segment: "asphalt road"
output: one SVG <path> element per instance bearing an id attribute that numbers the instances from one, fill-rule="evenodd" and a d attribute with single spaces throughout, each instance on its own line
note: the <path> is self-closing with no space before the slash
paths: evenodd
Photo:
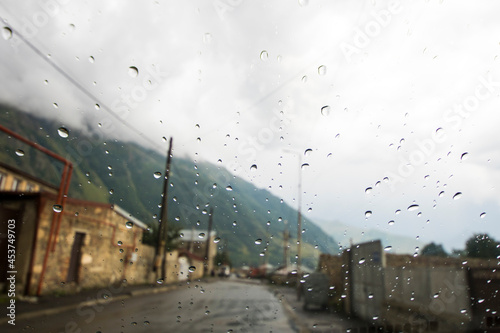
<path id="1" fill-rule="evenodd" d="M 194 282 L 187 287 L 164 293 L 134 297 L 105 304 L 99 304 L 68 311 L 50 316 L 43 316 L 30 320 L 23 320 L 17 323 L 16 327 L 7 327 L 14 332 L 93 332 L 220 332 L 295 332 L 292 322 L 288 319 L 280 302 L 265 286 L 228 280 L 223 280 L 205 284 Z"/>

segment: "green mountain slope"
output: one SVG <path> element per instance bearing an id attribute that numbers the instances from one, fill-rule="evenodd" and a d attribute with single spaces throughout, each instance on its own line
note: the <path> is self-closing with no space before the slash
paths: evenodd
<path id="1" fill-rule="evenodd" d="M 266 190 L 257 188 L 250 183 L 229 173 L 226 169 L 204 162 L 196 162 L 173 156 L 168 195 L 169 203 L 168 208 L 169 224 L 186 228 L 207 229 L 209 208 L 214 208 L 213 227 L 221 239 L 219 246 L 226 248 L 234 265 L 255 265 L 264 263 L 265 258 L 270 264 L 278 265 L 283 263 L 283 232 L 286 226 L 290 232 L 290 262 L 295 261 L 297 211 Z M 155 229 L 158 224 L 156 217 L 160 210 L 163 177 L 154 176 L 158 171 L 163 173 L 166 157 L 156 152 L 133 143 L 96 140 L 97 135 L 87 134 L 71 128 L 67 139 L 57 134 L 60 124 L 28 114 L 7 106 L 0 106 L 0 124 L 72 161 L 74 168 L 69 195 L 76 198 L 117 204 Z M 0 132 L 0 158 L 3 163 L 14 165 L 30 174 L 57 185 L 62 167 L 61 163 L 52 160 Z M 337 246 L 334 240 L 308 219 L 303 219 L 303 263 L 314 268 L 319 252 L 337 253 Z M 19 149 L 24 150 L 24 156 L 18 156 L 15 152 Z M 260 255 L 265 251 L 265 256 Z"/>

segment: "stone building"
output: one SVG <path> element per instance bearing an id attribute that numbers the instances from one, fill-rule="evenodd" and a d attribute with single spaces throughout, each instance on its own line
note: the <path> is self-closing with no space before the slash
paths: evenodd
<path id="1" fill-rule="evenodd" d="M 16 292 L 20 295 L 39 295 L 53 293 L 73 293 L 85 288 L 101 287 L 125 282 L 133 284 L 151 282 L 154 248 L 141 243 L 143 233 L 147 231 L 147 226 L 116 205 L 67 198 L 63 208 L 56 206 L 57 195 L 45 192 L 36 193 L 24 192 L 0 192 L 0 287 L 5 288 L 7 272 L 16 270 Z M 15 262 L 13 267 L 7 259 L 7 250 L 8 240 L 6 236 L 9 228 L 13 228 L 15 235 Z"/>
<path id="2" fill-rule="evenodd" d="M 203 273 L 210 274 L 214 268 L 214 259 L 217 253 L 217 246 L 215 242 L 216 236 L 216 231 L 210 231 L 210 238 L 208 241 L 208 231 L 204 230 L 186 229 L 180 230 L 180 238 L 178 244 L 179 258 L 185 257 L 179 261 L 181 266 L 182 265 L 180 279 L 187 274 L 182 270 L 186 267 L 194 266 L 196 269 L 196 273 L 191 271 L 191 278 L 194 279 L 203 276 Z M 207 240 L 208 242 L 207 268 L 205 272 L 203 271 L 204 260 L 207 253 Z"/>

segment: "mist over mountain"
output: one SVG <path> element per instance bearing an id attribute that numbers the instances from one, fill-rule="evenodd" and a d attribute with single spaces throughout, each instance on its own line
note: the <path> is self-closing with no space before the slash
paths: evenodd
<path id="1" fill-rule="evenodd" d="M 297 211 L 282 200 L 265 189 L 258 188 L 251 183 L 233 175 L 224 168 L 207 162 L 190 160 L 184 157 L 177 157 L 174 152 L 169 180 L 168 199 L 168 210 L 169 224 L 181 227 L 208 230 L 208 210 L 214 208 L 213 228 L 221 239 L 218 248 L 227 250 L 234 266 L 263 264 L 267 258 L 270 264 L 279 265 L 283 263 L 283 231 L 287 228 L 290 233 L 290 261 L 294 263 L 296 253 Z M 166 156 L 132 142 L 109 141 L 102 135 L 70 128 L 56 122 L 37 117 L 4 104 L 0 109 L 0 123 L 10 129 L 71 161 L 74 167 L 69 193 L 69 197 L 116 204 L 154 228 L 158 225 Z M 3 163 L 15 166 L 28 173 L 53 184 L 58 185 L 62 165 L 24 144 L 1 132 L 0 137 L 0 157 Z M 314 268 L 319 252 L 338 253 L 335 240 L 307 218 L 302 219 L 302 262 Z M 15 153 L 22 149 L 23 157 Z"/>

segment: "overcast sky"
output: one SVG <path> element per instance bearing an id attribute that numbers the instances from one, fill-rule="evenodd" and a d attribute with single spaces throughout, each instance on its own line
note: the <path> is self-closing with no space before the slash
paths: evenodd
<path id="1" fill-rule="evenodd" d="M 260 187 L 268 188 L 296 208 L 299 166 L 302 162 L 303 209 L 312 220 L 337 220 L 356 227 L 373 228 L 444 244 L 447 249 L 461 248 L 473 232 L 486 232 L 500 240 L 500 153 L 499 149 L 500 97 L 500 2 L 430 1 L 415 2 L 302 0 L 282 1 L 231 0 L 199 1 L 75 1 L 65 0 L 23 1 L 5 0 L 0 6 L 3 27 L 0 48 L 1 100 L 55 120 L 70 129 L 86 128 L 112 138 L 134 141 L 166 151 L 165 137 L 174 136 L 175 154 L 220 165 Z"/>

